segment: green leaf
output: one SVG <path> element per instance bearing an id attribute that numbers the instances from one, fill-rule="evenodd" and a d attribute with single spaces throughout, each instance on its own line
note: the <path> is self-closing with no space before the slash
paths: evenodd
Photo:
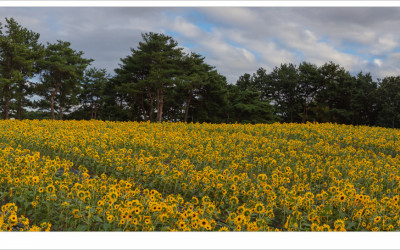
<path id="1" fill-rule="evenodd" d="M 29 202 L 24 202 L 24 207 L 25 209 L 28 208 L 31 203 Z"/>
<path id="2" fill-rule="evenodd" d="M 94 216 L 92 217 L 95 222 L 103 222 L 103 219 L 98 216 Z"/>
<path id="3" fill-rule="evenodd" d="M 103 228 L 105 231 L 109 231 L 111 229 L 111 225 L 109 223 L 105 223 L 103 224 Z"/>
<path id="4" fill-rule="evenodd" d="M 88 227 L 87 229 L 87 225 L 81 225 L 83 224 L 79 225 L 76 229 L 76 231 L 87 231 Z"/>

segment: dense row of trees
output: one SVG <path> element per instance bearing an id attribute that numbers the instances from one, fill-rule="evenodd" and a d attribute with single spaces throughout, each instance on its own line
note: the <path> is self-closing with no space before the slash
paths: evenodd
<path id="1" fill-rule="evenodd" d="M 260 67 L 253 75 L 247 74 L 240 76 L 236 84 L 228 84 L 225 77 L 218 73 L 216 69 L 205 62 L 205 58 L 196 53 L 184 53 L 173 38 L 162 34 L 152 33 L 142 34 L 142 40 L 136 48 L 131 50 L 131 54 L 122 59 L 113 76 L 108 75 L 105 69 L 88 68 L 93 60 L 84 58 L 84 52 L 72 50 L 70 43 L 65 41 L 45 45 L 39 44 L 39 34 L 24 28 L 11 18 L 6 20 L 5 25 L 0 24 L 0 110 L 5 120 L 11 117 L 19 119 L 29 118 L 72 119 L 132 120 L 158 122 L 165 120 L 191 122 L 219 122 L 260 123 L 279 121 L 284 122 L 303 122 L 312 121 L 375 126 L 400 127 L 400 77 L 386 77 L 382 80 L 374 81 L 369 73 L 359 73 L 355 77 L 338 64 L 330 62 L 319 67 L 311 63 L 303 62 L 299 65 L 283 64 L 269 72 Z"/>

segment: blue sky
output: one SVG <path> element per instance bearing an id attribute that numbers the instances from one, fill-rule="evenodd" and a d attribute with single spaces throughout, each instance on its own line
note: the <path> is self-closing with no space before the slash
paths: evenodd
<path id="1" fill-rule="evenodd" d="M 4 22 L 4 17 L 14 17 L 21 25 L 41 34 L 41 41 L 53 43 L 57 40 L 69 41 L 74 49 L 84 51 L 86 57 L 94 59 L 92 66 L 107 69 L 111 75 L 122 58 L 130 54 L 130 48 L 136 48 L 141 38 L 141 33 L 150 32 L 159 32 L 171 35 L 186 52 L 193 51 L 206 57 L 206 62 L 215 67 L 221 74 L 225 75 L 230 83 L 235 83 L 239 76 L 245 73 L 253 73 L 262 66 L 269 72 L 282 63 L 293 63 L 298 64 L 303 61 L 311 62 L 319 66 L 326 62 L 332 61 L 339 64 L 352 73 L 369 72 L 376 78 L 393 75 L 400 75 L 400 33 L 396 31 L 400 25 L 400 8 L 393 7 L 389 8 L 379 7 L 368 8 L 362 7 L 256 7 L 197 7 L 193 8 L 177 7 L 115 7 L 111 8 L 95 7 L 37 7 L 33 8 L 21 7 L 0 7 L 0 22 Z"/>

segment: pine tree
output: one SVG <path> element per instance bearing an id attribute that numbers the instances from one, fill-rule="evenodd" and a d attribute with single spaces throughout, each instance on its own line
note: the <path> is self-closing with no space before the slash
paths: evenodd
<path id="1" fill-rule="evenodd" d="M 5 31 L 0 22 L 0 88 L 2 89 L 3 109 L 3 115 L 4 119 L 8 119 L 10 114 L 10 107 L 12 98 L 16 99 L 17 118 L 21 120 L 22 116 L 23 105 L 28 103 L 27 95 L 32 92 L 31 84 L 29 84 L 28 79 L 38 72 L 37 62 L 43 55 L 44 50 L 42 45 L 38 41 L 40 35 L 23 27 L 16 22 L 13 18 L 9 19 L 6 19 Z"/>
<path id="2" fill-rule="evenodd" d="M 70 105 L 77 103 L 76 95 L 78 94 L 80 84 L 83 79 L 84 72 L 87 67 L 93 60 L 82 58 L 83 52 L 81 51 L 77 52 L 71 48 L 69 42 L 59 41 L 54 44 L 48 44 L 45 52 L 45 56 L 40 64 L 43 70 L 42 79 L 42 84 L 39 88 L 41 89 L 40 94 L 45 98 L 42 102 L 42 107 L 44 102 L 49 102 L 46 100 L 50 99 L 50 107 L 52 119 L 55 119 L 55 102 L 58 106 L 59 119 L 62 119 L 64 114 Z"/>

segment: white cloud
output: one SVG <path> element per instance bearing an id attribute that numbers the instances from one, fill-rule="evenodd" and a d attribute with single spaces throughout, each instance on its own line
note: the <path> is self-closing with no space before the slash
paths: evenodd
<path id="1" fill-rule="evenodd" d="M 358 71 L 371 72 L 374 77 L 381 77 L 385 74 L 399 74 L 400 56 L 396 52 L 400 47 L 400 35 L 396 31 L 400 25 L 400 8 L 275 8 L 269 7 L 259 8 L 217 7 L 205 8 L 151 8 L 0 8 L 0 16 L 14 17 L 19 23 L 41 34 L 41 42 L 54 42 L 58 39 L 70 41 L 74 49 L 85 51 L 87 57 L 95 59 L 94 66 L 107 68 L 109 72 L 118 67 L 119 59 L 130 54 L 129 48 L 136 47 L 141 39 L 141 32 L 171 32 L 181 47 L 187 51 L 194 51 L 206 57 L 206 62 L 217 67 L 218 71 L 227 76 L 229 82 L 235 82 L 240 75 L 254 72 L 261 66 L 269 70 L 283 63 L 298 63 L 306 61 L 320 65 L 330 61 L 337 63 L 354 73 Z M 199 19 L 212 25 L 212 29 L 207 29 L 198 23 Z M 201 14 L 201 18 L 195 16 L 196 12 Z"/>
<path id="2" fill-rule="evenodd" d="M 204 32 L 198 27 L 195 25 L 189 22 L 183 18 L 179 16 L 178 16 L 173 23 L 172 29 L 175 31 L 180 33 L 185 37 L 189 39 L 197 39 L 201 37 Z"/>
<path id="3" fill-rule="evenodd" d="M 374 59 L 374 63 L 379 67 L 381 67 L 383 62 L 382 61 L 381 59 Z"/>

